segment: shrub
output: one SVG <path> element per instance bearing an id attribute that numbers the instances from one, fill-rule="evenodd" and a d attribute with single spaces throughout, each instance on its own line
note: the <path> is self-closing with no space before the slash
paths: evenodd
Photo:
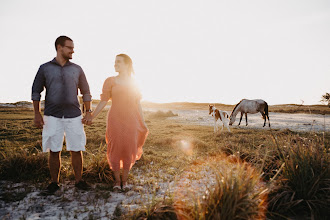
<path id="1" fill-rule="evenodd" d="M 191 196 L 195 198 L 186 199 L 186 202 L 176 202 L 176 210 L 181 219 L 218 219 L 225 220 L 248 219 L 264 219 L 267 208 L 266 200 L 268 190 L 263 182 L 261 182 L 260 174 L 246 163 L 235 162 L 233 163 L 226 159 L 217 160 L 217 168 L 214 169 L 215 177 L 210 173 L 208 178 L 204 178 L 204 180 L 208 180 L 203 184 L 207 185 L 207 189 L 203 195 L 197 195 L 196 189 Z M 215 184 L 210 184 L 213 178 L 215 180 Z M 187 204 L 191 201 L 195 201 L 193 205 Z M 197 181 L 201 180 L 197 177 Z"/>
<path id="2" fill-rule="evenodd" d="M 14 149 L 16 150 L 2 152 L 0 159 L 0 173 L 1 179 L 6 180 L 20 181 L 27 180 L 39 181 L 44 179 L 49 178 L 48 160 L 47 155 L 42 153 L 37 150 L 37 153 L 30 154 L 29 152 L 21 148 Z"/>
<path id="3" fill-rule="evenodd" d="M 269 206 L 269 211 L 273 214 L 299 216 L 309 216 L 313 219 L 323 219 L 330 211 L 330 159 L 325 147 L 319 144 L 311 143 L 308 145 L 301 143 L 298 144 L 291 146 L 287 156 L 282 156 L 282 159 L 285 163 L 282 175 L 278 182 L 277 186 L 270 195 Z M 285 155 L 283 152 L 281 155 Z"/>
<path id="4" fill-rule="evenodd" d="M 113 173 L 109 166 L 106 156 L 104 148 L 104 145 L 101 144 L 99 148 L 93 153 L 88 153 L 85 157 L 86 168 L 85 168 L 83 173 L 83 177 L 91 182 L 98 182 L 111 183 L 111 185 L 114 181 L 114 178 Z"/>
<path id="5" fill-rule="evenodd" d="M 265 214 L 266 206 L 265 202 L 267 190 L 260 186 L 260 178 L 256 174 L 251 167 L 243 164 L 238 164 L 236 168 L 230 171 L 224 172 L 219 171 L 217 178 L 217 182 L 213 192 L 210 193 L 205 202 L 202 212 L 204 216 L 204 219 L 221 219 L 225 220 L 246 219 L 263 219 Z"/>

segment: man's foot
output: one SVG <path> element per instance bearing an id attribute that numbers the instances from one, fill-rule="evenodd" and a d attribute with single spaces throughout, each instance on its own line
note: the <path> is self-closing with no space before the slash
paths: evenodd
<path id="1" fill-rule="evenodd" d="M 51 194 L 55 193 L 59 188 L 60 190 L 59 184 L 57 182 L 53 182 L 49 184 L 47 188 L 47 192 L 50 194 Z"/>
<path id="2" fill-rule="evenodd" d="M 88 190 L 92 187 L 86 182 L 87 181 L 81 180 L 79 182 L 75 184 L 75 187 L 81 190 Z"/>

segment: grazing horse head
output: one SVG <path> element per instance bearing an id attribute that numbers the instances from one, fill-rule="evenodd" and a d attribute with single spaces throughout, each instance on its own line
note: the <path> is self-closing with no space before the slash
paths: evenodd
<path id="1" fill-rule="evenodd" d="M 231 114 L 229 117 L 229 124 L 230 126 L 234 123 L 236 119 L 236 115 Z"/>
<path id="2" fill-rule="evenodd" d="M 232 111 L 229 117 L 230 120 L 229 123 L 230 126 L 235 122 L 237 113 L 235 112 L 238 112 L 238 107 L 244 99 L 242 99 L 239 103 L 238 102 Z"/>
<path id="3" fill-rule="evenodd" d="M 235 122 L 236 118 L 237 117 L 233 117 L 232 114 L 229 119 L 230 119 L 229 124 L 230 126 Z"/>

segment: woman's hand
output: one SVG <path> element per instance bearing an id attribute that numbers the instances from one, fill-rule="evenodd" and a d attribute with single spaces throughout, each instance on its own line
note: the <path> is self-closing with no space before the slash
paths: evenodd
<path id="1" fill-rule="evenodd" d="M 83 124 L 90 125 L 92 124 L 92 114 L 88 112 L 87 112 L 83 118 L 82 121 Z"/>

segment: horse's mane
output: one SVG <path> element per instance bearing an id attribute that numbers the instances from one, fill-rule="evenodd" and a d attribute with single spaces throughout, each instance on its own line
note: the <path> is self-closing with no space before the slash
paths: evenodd
<path id="1" fill-rule="evenodd" d="M 246 99 L 242 99 L 239 103 L 238 102 L 232 111 L 230 117 L 232 115 L 236 108 L 237 108 L 239 104 L 241 104 L 242 101 Z"/>

